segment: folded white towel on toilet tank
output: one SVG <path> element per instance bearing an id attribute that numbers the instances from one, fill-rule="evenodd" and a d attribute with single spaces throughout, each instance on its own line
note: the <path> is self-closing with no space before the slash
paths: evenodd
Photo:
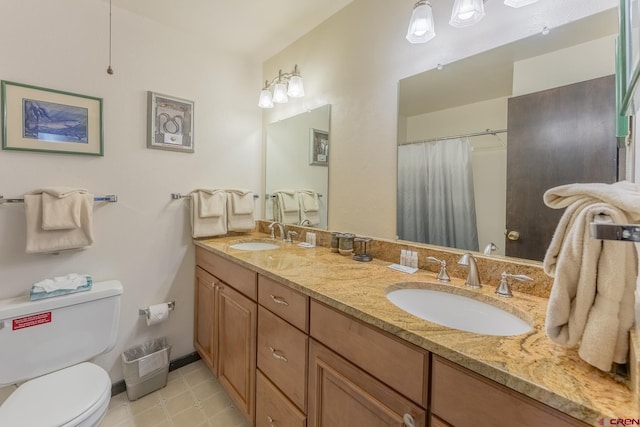
<path id="1" fill-rule="evenodd" d="M 68 275 L 45 279 L 34 284 L 32 288 L 32 292 L 44 292 L 48 293 L 60 290 L 74 290 L 82 286 L 86 286 L 91 280 L 91 276 L 84 274 L 70 273 Z"/>

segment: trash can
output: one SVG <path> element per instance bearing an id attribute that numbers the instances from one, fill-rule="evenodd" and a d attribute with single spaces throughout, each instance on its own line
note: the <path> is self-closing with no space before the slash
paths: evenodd
<path id="1" fill-rule="evenodd" d="M 166 338 L 162 337 L 131 348 L 123 352 L 121 356 L 124 378 L 126 386 L 126 390 L 129 400 L 136 400 L 143 396 L 166 386 L 168 374 L 171 346 L 168 345 Z"/>

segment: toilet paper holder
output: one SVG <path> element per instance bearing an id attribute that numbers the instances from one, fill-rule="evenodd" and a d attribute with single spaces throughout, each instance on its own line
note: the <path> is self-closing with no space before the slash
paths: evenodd
<path id="1" fill-rule="evenodd" d="M 139 316 L 143 316 L 148 317 L 150 313 L 148 307 L 144 308 L 139 309 Z M 175 308 L 175 301 L 171 301 L 166 303 L 169 311 L 173 311 Z"/>

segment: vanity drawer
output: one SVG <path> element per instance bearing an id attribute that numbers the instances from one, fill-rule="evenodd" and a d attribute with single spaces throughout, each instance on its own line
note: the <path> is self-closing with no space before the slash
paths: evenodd
<path id="1" fill-rule="evenodd" d="M 331 308 L 312 300 L 311 304 L 310 325 L 310 335 L 370 374 L 377 378 L 423 407 L 427 407 L 428 352 L 405 342 L 343 314 Z"/>
<path id="2" fill-rule="evenodd" d="M 255 427 L 271 427 L 275 426 L 292 427 L 306 427 L 306 416 L 301 412 L 258 370 L 256 374 L 256 414 Z"/>
<path id="3" fill-rule="evenodd" d="M 291 401 L 304 411 L 306 407 L 306 388 L 308 345 L 308 336 L 264 308 L 259 306 L 258 315 L 258 343 L 257 366 Z"/>
<path id="4" fill-rule="evenodd" d="M 586 427 L 586 424 L 509 388 L 481 376 L 467 369 L 434 355 L 432 372 L 431 409 L 433 414 L 450 424 L 459 427 L 496 426 L 513 426 L 532 427 L 543 426 L 566 427 Z"/>
<path id="5" fill-rule="evenodd" d="M 258 301 L 260 304 L 301 330 L 308 333 L 309 299 L 308 297 L 273 280 L 258 274 Z"/>
<path id="6" fill-rule="evenodd" d="M 196 264 L 237 290 L 254 301 L 257 301 L 257 273 L 254 272 L 206 250 L 196 245 Z"/>

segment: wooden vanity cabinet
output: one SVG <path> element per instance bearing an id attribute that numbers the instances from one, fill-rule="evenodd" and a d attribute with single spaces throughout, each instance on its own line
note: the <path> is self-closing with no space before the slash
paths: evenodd
<path id="1" fill-rule="evenodd" d="M 417 427 L 426 427 L 426 411 L 422 408 L 388 386 L 312 339 L 310 343 L 309 406 L 308 427 L 342 427 L 365 426 L 369 427 L 386 426 L 404 427 L 411 425 Z M 413 423 L 406 422 L 408 416 Z"/>
<path id="2" fill-rule="evenodd" d="M 542 403 L 425 350 L 309 297 L 276 281 L 252 271 L 202 248 L 196 247 L 194 345 L 204 362 L 218 379 L 236 405 L 253 425 L 259 427 L 324 427 L 381 426 L 480 427 L 523 426 L 586 427 L 586 424 Z"/>
<path id="3" fill-rule="evenodd" d="M 432 362 L 431 411 L 437 421 L 435 426 L 476 427 L 509 427 L 513 426 L 526 427 L 552 426 L 557 427 L 585 427 L 589 425 L 556 410 L 528 397 L 438 356 L 434 356 Z"/>
<path id="4" fill-rule="evenodd" d="M 256 358 L 257 316 L 257 274 L 234 263 L 198 247 L 196 254 L 194 345 L 203 360 L 220 382 L 240 411 L 253 423 L 255 414 L 255 380 Z"/>
<path id="5" fill-rule="evenodd" d="M 311 301 L 309 367 L 309 398 L 308 427 L 365 426 L 405 426 L 404 416 L 411 417 L 415 426 L 427 426 L 426 410 L 428 399 L 428 353 L 424 350 L 402 341 L 333 309 L 315 301 Z"/>

